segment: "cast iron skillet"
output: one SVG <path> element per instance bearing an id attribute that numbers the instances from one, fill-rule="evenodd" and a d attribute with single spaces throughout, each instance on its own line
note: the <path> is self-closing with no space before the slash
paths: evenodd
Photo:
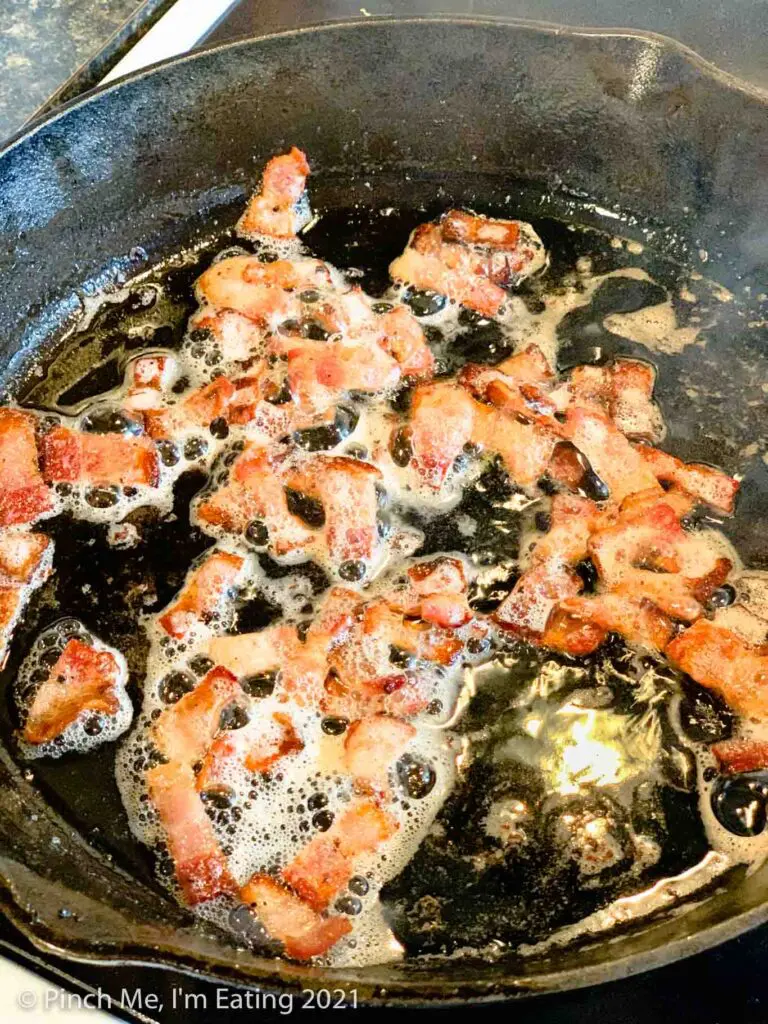
<path id="1" fill-rule="evenodd" d="M 78 101 L 14 141 L 0 157 L 0 381 L 18 394 L 32 362 L 49 354 L 90 293 L 124 280 L 232 222 L 260 163 L 292 143 L 307 149 L 314 163 L 313 201 L 319 207 L 397 203 L 406 189 L 413 207 L 441 192 L 441 201 L 490 208 L 507 194 L 523 196 L 526 181 L 548 196 L 546 212 L 632 236 L 639 224 L 655 226 L 658 248 L 693 267 L 704 257 L 708 274 L 732 287 L 760 292 L 768 260 L 768 106 L 765 96 L 729 78 L 670 40 L 647 35 L 572 30 L 499 20 L 437 18 L 328 25 L 226 46 L 161 66 Z M 666 917 L 608 942 L 556 953 L 546 960 L 424 962 L 331 972 L 233 952 L 130 869 L 130 859 L 105 855 L 99 837 L 79 833 L 71 809 L 52 805 L 2 748 L 0 755 L 0 872 L 4 910 L 39 947 L 75 959 L 167 965 L 267 987 L 355 986 L 362 1000 L 447 1004 L 460 998 L 488 999 L 592 984 L 647 969 L 710 946 L 768 919 L 768 866 L 748 878 L 736 871 L 722 889 L 682 915 Z M 674 372 L 666 372 L 662 402 L 680 453 L 744 469 L 737 452 L 759 433 L 759 420 L 729 416 L 754 382 L 768 379 L 758 331 L 743 342 L 735 335 L 711 349 L 708 375 L 720 376 L 720 396 L 705 425 L 705 409 L 682 398 Z M 746 469 L 740 542 L 751 565 L 767 568 L 759 531 L 768 486 L 764 465 L 757 456 Z M 88 776 L 81 773 L 73 803 L 89 799 Z"/>

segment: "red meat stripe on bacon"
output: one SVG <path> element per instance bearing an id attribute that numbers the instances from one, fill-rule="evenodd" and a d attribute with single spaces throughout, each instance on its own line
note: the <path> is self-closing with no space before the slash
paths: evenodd
<path id="1" fill-rule="evenodd" d="M 323 954 L 352 929 L 348 918 L 339 916 L 323 917 L 292 892 L 269 876 L 256 874 L 239 892 L 243 902 L 249 904 L 270 936 L 282 942 L 286 955 L 292 959 L 305 960 Z"/>
<path id="2" fill-rule="evenodd" d="M 51 740 L 59 735 L 85 711 L 114 715 L 119 707 L 119 700 L 115 691 L 120 679 L 120 667 L 111 652 L 97 649 L 77 639 L 70 639 L 66 645 L 47 678 L 38 689 L 31 704 L 23 731 L 23 737 L 26 742 L 37 745 Z"/>
<path id="3" fill-rule="evenodd" d="M 283 871 L 283 878 L 300 896 L 316 910 L 323 910 L 353 874 L 355 859 L 361 854 L 372 851 L 396 833 L 398 826 L 393 818 L 371 800 L 359 800 L 339 816 L 328 831 L 317 835 L 294 859 Z"/>
<path id="4" fill-rule="evenodd" d="M 8 408 L 0 408 L 0 527 L 32 522 L 52 508 L 53 503 L 50 491 L 40 472 L 35 434 L 35 418 L 31 414 Z"/>
<path id="5" fill-rule="evenodd" d="M 147 775 L 149 796 L 166 834 L 169 852 L 174 863 L 176 878 L 188 905 L 195 905 L 223 894 L 234 894 L 237 888 L 229 873 L 225 857 L 220 848 L 210 820 L 196 788 L 194 772 L 189 765 L 173 762 L 151 768 Z"/>

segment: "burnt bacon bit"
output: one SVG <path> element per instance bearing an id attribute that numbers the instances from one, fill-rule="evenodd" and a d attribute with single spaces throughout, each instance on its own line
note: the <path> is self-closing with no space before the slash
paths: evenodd
<path id="1" fill-rule="evenodd" d="M 311 216 L 307 202 L 301 205 L 306 189 L 306 180 L 310 172 L 310 166 L 304 153 L 295 146 L 288 153 L 274 157 L 268 161 L 263 173 L 260 189 L 251 199 L 237 226 L 238 232 L 244 236 L 263 235 L 281 239 L 291 239 L 307 224 Z"/>
<path id="2" fill-rule="evenodd" d="M 50 483 L 64 482 L 106 486 L 142 486 L 156 487 L 159 480 L 159 461 L 155 446 L 149 438 L 112 434 L 83 433 L 64 427 L 56 427 L 41 438 L 40 447 L 43 477 Z"/>
<path id="3" fill-rule="evenodd" d="M 202 759 L 206 754 L 219 730 L 221 712 L 230 704 L 239 699 L 244 700 L 244 696 L 235 676 L 220 665 L 208 673 L 194 689 L 184 694 L 177 702 L 163 710 L 152 726 L 153 741 L 159 752 L 169 760 L 191 766 Z"/>
<path id="4" fill-rule="evenodd" d="M 148 795 L 166 835 L 169 852 L 174 864 L 176 878 L 186 903 L 193 906 L 221 895 L 235 895 L 237 888 L 230 874 L 225 857 L 216 838 L 212 825 L 196 787 L 196 780 L 192 768 L 186 763 L 172 762 L 152 767 L 147 774 Z"/>
<path id="5" fill-rule="evenodd" d="M 355 801 L 343 814 L 338 815 L 329 829 L 315 836 L 282 872 L 283 879 L 316 911 L 323 911 L 354 873 L 356 860 L 362 854 L 372 852 L 397 833 L 398 827 L 396 820 L 372 800 L 362 799 Z"/>
<path id="6" fill-rule="evenodd" d="M 202 563 L 189 574 L 182 589 L 173 603 L 160 615 L 158 622 L 165 632 L 179 640 L 197 625 L 208 624 L 229 597 L 245 564 L 242 557 L 226 552 L 215 550 L 204 557 Z"/>
<path id="7" fill-rule="evenodd" d="M 701 685 L 715 691 L 737 712 L 751 718 L 764 720 L 768 714 L 768 650 L 764 647 L 750 644 L 732 631 L 705 619 L 700 619 L 667 645 L 665 653 L 670 661 Z"/>
<path id="8" fill-rule="evenodd" d="M 240 891 L 240 899 L 249 906 L 270 937 L 282 942 L 285 955 L 292 959 L 304 961 L 326 953 L 345 935 L 351 931 L 351 924 L 345 916 L 322 916 L 297 895 L 271 877 L 256 873 Z"/>
<path id="9" fill-rule="evenodd" d="M 53 509 L 52 495 L 40 471 L 36 438 L 36 418 L 33 414 L 9 408 L 0 408 L 0 528 L 33 522 Z"/>
<path id="10" fill-rule="evenodd" d="M 60 735 L 84 713 L 91 712 L 108 716 L 116 714 L 121 705 L 117 689 L 122 679 L 122 670 L 116 658 L 109 652 L 74 638 L 68 641 L 52 668 L 48 677 L 38 688 L 29 708 L 22 733 L 23 741 L 35 745 L 45 743 Z"/>

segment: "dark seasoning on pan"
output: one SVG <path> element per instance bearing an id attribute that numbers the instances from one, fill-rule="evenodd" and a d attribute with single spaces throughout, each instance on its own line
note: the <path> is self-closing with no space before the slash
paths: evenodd
<path id="1" fill-rule="evenodd" d="M 46 482 L 41 486 L 3 456 L 7 633 L 17 625 L 5 670 L 21 753 L 45 788 L 108 849 L 147 879 L 154 871 L 181 899 L 253 949 L 355 965 L 426 954 L 538 952 L 660 911 L 713 887 L 734 866 L 764 859 L 768 753 L 760 729 L 768 602 L 758 537 L 727 511 L 735 489 L 724 474 L 658 462 L 653 443 L 689 462 L 722 464 L 738 474 L 762 452 L 759 381 L 768 379 L 757 344 L 740 347 L 727 385 L 714 376 L 708 350 L 731 332 L 750 335 L 732 294 L 632 243 L 536 215 L 537 197 L 492 214 L 526 216 L 531 224 L 444 214 L 446 204 L 337 210 L 309 218 L 301 153 L 295 151 L 272 168 L 240 227 L 93 302 L 85 319 L 24 394 Z M 626 483 L 627 466 L 588 431 L 605 422 L 643 467 L 647 489 Z M 568 538 L 586 529 L 583 553 L 541 554 L 564 520 Z M 98 772 L 105 795 L 100 813 L 83 796 Z M 614 496 L 645 495 L 638 522 Z M 757 390 L 730 421 L 730 393 Z M 128 728 L 127 693 L 140 712 L 116 751 L 111 742 Z M 2 424 L 18 446 L 24 439 L 17 412 Z M 671 403 L 670 381 L 685 388 L 689 409 Z M 649 399 L 649 363 L 656 367 L 655 404 Z M 40 533 L 25 531 L 40 512 Z"/>

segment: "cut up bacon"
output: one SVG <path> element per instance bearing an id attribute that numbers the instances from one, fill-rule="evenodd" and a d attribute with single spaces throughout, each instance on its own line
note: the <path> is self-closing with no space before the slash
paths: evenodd
<path id="1" fill-rule="evenodd" d="M 206 306 L 190 319 L 187 331 L 190 335 L 197 331 L 209 332 L 211 338 L 204 342 L 206 349 L 213 343 L 225 362 L 245 362 L 262 355 L 267 335 L 263 328 L 245 315 L 227 309 L 223 309 L 212 312 Z"/>
<path id="2" fill-rule="evenodd" d="M 129 362 L 126 371 L 126 396 L 124 400 L 125 408 L 141 413 L 158 409 L 163 403 L 163 395 L 175 381 L 178 371 L 177 359 L 169 354 L 158 354 L 152 355 L 143 355 Z"/>
<path id="3" fill-rule="evenodd" d="M 378 327 L 382 334 L 382 346 L 392 355 L 399 365 L 402 376 L 417 380 L 425 380 L 431 378 L 434 372 L 434 357 L 426 341 L 423 330 L 408 308 L 404 306 L 397 306 L 381 316 Z"/>
<path id="4" fill-rule="evenodd" d="M 239 233 L 246 236 L 265 235 L 281 239 L 291 239 L 308 223 L 310 216 L 308 204 L 301 208 L 299 204 L 305 195 L 306 179 L 310 172 L 310 166 L 304 153 L 295 146 L 288 153 L 274 157 L 269 160 L 264 170 L 260 189 L 251 199 L 237 227 Z"/>
<path id="5" fill-rule="evenodd" d="M 244 702 L 244 695 L 234 675 L 218 665 L 209 672 L 195 688 L 182 696 L 178 702 L 163 710 L 152 727 L 153 740 L 159 752 L 172 761 L 192 765 L 201 760 L 210 748 L 218 731 L 221 714 L 225 707 L 238 700 Z"/>
<path id="6" fill-rule="evenodd" d="M 736 495 L 740 486 L 738 481 L 719 470 L 703 464 L 685 463 L 670 454 L 646 445 L 636 445 L 635 449 L 641 458 L 658 480 L 676 485 L 703 502 L 727 514 L 732 514 Z"/>
<path id="7" fill-rule="evenodd" d="M 634 595 L 649 598 L 669 616 L 690 622 L 703 613 L 701 603 L 726 579 L 732 566 L 729 560 L 720 556 L 704 533 L 687 533 L 678 522 L 678 512 L 663 494 L 656 502 L 643 501 L 639 506 L 630 502 L 627 510 L 623 509 L 615 523 L 597 531 L 592 536 L 589 546 L 590 554 L 604 583 L 610 588 L 621 587 Z"/>
<path id="8" fill-rule="evenodd" d="M 585 656 L 595 651 L 604 641 L 607 632 L 600 625 L 579 616 L 571 614 L 564 610 L 562 605 L 557 605 L 552 612 L 545 628 L 536 642 L 541 646 L 575 657 Z"/>
<path id="9" fill-rule="evenodd" d="M 254 633 L 212 637 L 207 651 L 217 664 L 223 666 L 239 677 L 268 673 L 283 665 L 292 655 L 298 640 L 295 627 L 287 625 L 275 625 Z"/>
<path id="10" fill-rule="evenodd" d="M 378 502 L 376 485 L 382 478 L 381 470 L 370 464 L 350 457 L 318 456 L 287 477 L 286 482 L 289 487 L 320 500 L 325 510 L 324 538 L 331 561 L 337 566 L 346 561 L 370 560 L 375 553 L 378 541 Z"/>
<path id="11" fill-rule="evenodd" d="M 281 458 L 260 445 L 252 443 L 247 445 L 231 467 L 229 481 L 204 499 L 197 507 L 197 516 L 202 522 L 241 534 L 253 519 L 262 520 L 268 531 L 270 549 L 279 555 L 308 546 L 316 537 L 316 532 L 305 525 L 303 521 L 289 512 L 285 490 L 285 472 Z"/>
<path id="12" fill-rule="evenodd" d="M 149 438 L 111 434 L 82 433 L 65 427 L 56 427 L 41 439 L 41 457 L 44 477 L 49 482 L 67 482 L 106 486 L 142 486 L 156 487 L 159 480 L 159 463 L 155 446 Z"/>
<path id="13" fill-rule="evenodd" d="M 351 923 L 347 918 L 339 916 L 326 917 L 319 914 L 288 889 L 269 876 L 257 874 L 253 876 L 239 894 L 243 902 L 249 904 L 269 935 L 282 943 L 286 956 L 298 960 L 307 960 L 325 953 L 351 930 Z"/>
<path id="14" fill-rule="evenodd" d="M 390 265 L 391 278 L 421 289 L 436 291 L 487 316 L 495 316 L 506 298 L 505 287 L 516 285 L 543 263 L 543 251 L 540 242 L 529 226 L 515 221 L 495 220 L 455 209 L 444 214 L 439 223 L 422 225 L 413 232 L 404 253 Z"/>
<path id="15" fill-rule="evenodd" d="M 50 575 L 54 546 L 53 541 L 43 535 L 20 529 L 0 530 L 0 667 L 4 664 L 15 627 L 21 616 L 32 589 L 41 586 Z"/>
<path id="16" fill-rule="evenodd" d="M 244 771 L 253 774 L 263 773 L 284 757 L 302 750 L 304 745 L 288 714 L 280 712 L 261 714 L 258 707 L 252 711 L 250 721 L 242 728 L 221 733 L 208 749 L 197 777 L 197 787 L 201 792 L 211 787 L 227 783 L 233 776 L 241 776 Z"/>
<path id="17" fill-rule="evenodd" d="M 144 420 L 147 433 L 153 438 L 158 439 L 172 437 L 175 432 L 195 427 L 209 427 L 214 420 L 228 415 L 229 404 L 235 393 L 235 385 L 224 377 L 218 377 L 208 384 L 187 395 L 181 402 L 171 406 L 154 409 L 147 409 L 144 413 Z"/>
<path id="18" fill-rule="evenodd" d="M 702 685 L 717 692 L 736 711 L 754 719 L 765 719 L 768 714 L 768 655 L 763 648 L 748 643 L 732 631 L 705 619 L 700 619 L 669 643 L 665 652 L 670 661 Z"/>
<path id="19" fill-rule="evenodd" d="M 760 770 L 768 768 L 768 741 L 756 739 L 743 739 L 733 738 L 713 744 L 711 749 L 717 760 L 720 772 L 731 774 Z"/>
<path id="20" fill-rule="evenodd" d="M 376 393 L 392 388 L 400 381 L 401 369 L 396 360 L 377 344 L 357 345 L 339 341 L 314 342 L 301 339 L 291 339 L 280 347 L 287 357 L 289 387 L 296 403 L 305 414 L 320 414 L 334 406 L 345 392 L 354 391 Z"/>
<path id="21" fill-rule="evenodd" d="M 441 627 L 458 628 L 471 620 L 472 612 L 467 601 L 467 584 L 463 563 L 457 558 L 440 557 L 432 561 L 419 563 L 408 570 L 406 585 L 385 591 L 385 599 L 392 609 Z"/>
<path id="22" fill-rule="evenodd" d="M 625 497 L 636 492 L 655 488 L 662 493 L 654 473 L 648 466 L 641 453 L 641 446 L 634 447 L 614 424 L 603 414 L 578 407 L 570 407 L 566 413 L 564 434 L 585 457 L 592 469 L 608 488 L 612 502 L 620 503 Z"/>
<path id="23" fill-rule="evenodd" d="M 375 789 L 387 789 L 387 778 L 390 768 L 401 756 L 416 733 L 416 729 L 408 723 L 393 717 L 379 714 L 365 717 L 352 723 L 345 733 L 344 748 L 345 769 L 359 781 Z"/>
<path id="24" fill-rule="evenodd" d="M 353 874 L 356 860 L 360 855 L 373 851 L 397 832 L 398 823 L 372 800 L 363 799 L 355 802 L 344 812 L 338 816 L 329 830 L 315 836 L 282 872 L 283 878 L 301 898 L 317 911 L 322 911 Z"/>
<path id="25" fill-rule="evenodd" d="M 98 649 L 75 638 L 68 641 L 46 680 L 37 689 L 27 715 L 22 735 L 27 743 L 39 745 L 55 738 L 87 711 L 107 715 L 114 715 L 121 705 L 116 691 L 121 682 L 122 670 L 115 657 L 109 651 Z"/>
<path id="26" fill-rule="evenodd" d="M 176 762 L 156 766 L 147 773 L 148 794 L 166 834 L 169 853 L 174 863 L 176 878 L 188 905 L 196 905 L 222 895 L 235 895 L 237 887 L 230 875 L 226 860 L 216 838 L 212 824 L 196 789 L 194 773 L 189 765 Z"/>
<path id="27" fill-rule="evenodd" d="M 435 491 L 441 487 L 456 458 L 471 439 L 475 427 L 476 403 L 468 393 L 451 382 L 440 381 L 433 384 L 423 385 L 416 388 L 413 395 L 408 430 L 409 439 L 413 453 L 412 464 L 424 482 Z"/>
<path id="28" fill-rule="evenodd" d="M 604 632 L 617 632 L 623 635 L 630 643 L 660 651 L 664 649 L 675 634 L 674 624 L 653 602 L 645 598 L 635 596 L 630 588 L 629 592 L 616 591 L 590 596 L 577 596 L 563 600 L 559 607 L 560 611 L 573 617 L 592 624 Z"/>
<path id="29" fill-rule="evenodd" d="M 653 400 L 653 395 L 656 373 L 652 365 L 638 360 L 618 359 L 614 363 L 603 366 L 584 365 L 571 370 L 568 383 L 568 389 L 576 406 L 601 412 L 608 416 L 623 434 L 655 441 L 661 436 L 663 425 L 660 412 Z"/>
<path id="30" fill-rule="evenodd" d="M 238 313 L 263 326 L 276 329 L 285 321 L 301 318 L 304 309 L 298 293 L 302 290 L 322 288 L 331 284 L 330 273 L 326 264 L 319 260 L 303 258 L 266 263 L 253 256 L 234 256 L 216 263 L 200 277 L 197 283 L 197 294 L 201 302 L 216 310 L 228 310 Z"/>
<path id="31" fill-rule="evenodd" d="M 159 623 L 164 630 L 173 637 L 182 638 L 196 625 L 209 623 L 220 609 L 232 590 L 244 565 L 243 558 L 226 552 L 214 550 L 207 554 L 201 564 L 190 573 L 182 589 L 174 602 L 159 618 Z"/>
<path id="32" fill-rule="evenodd" d="M 52 496 L 40 472 L 36 439 L 36 419 L 32 414 L 9 408 L 0 408 L 0 527 L 31 523 L 53 508 Z"/>

